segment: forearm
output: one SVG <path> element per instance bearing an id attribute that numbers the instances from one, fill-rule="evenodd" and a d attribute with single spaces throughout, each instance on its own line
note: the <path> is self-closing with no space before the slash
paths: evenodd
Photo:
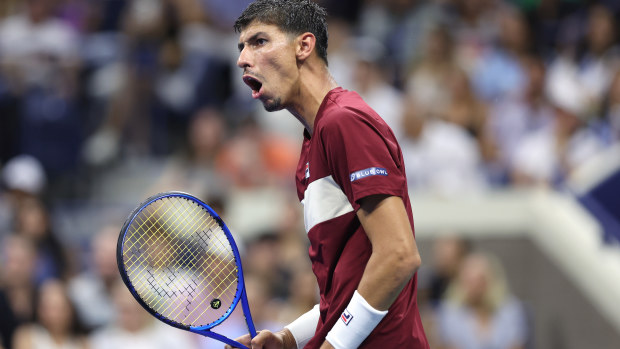
<path id="1" fill-rule="evenodd" d="M 407 283 L 413 276 L 420 264 L 419 257 L 411 251 L 409 254 L 405 252 L 401 253 L 396 252 L 392 253 L 376 253 L 374 251 L 369 260 L 357 289 L 361 296 L 373 307 L 378 310 L 387 310 L 398 296 Z"/>
<path id="2" fill-rule="evenodd" d="M 370 207 L 370 212 L 359 210 L 358 215 L 372 243 L 372 253 L 363 274 L 357 290 L 372 307 L 379 310 L 387 310 L 398 296 L 404 287 L 422 264 L 405 209 L 400 198 L 396 197 L 389 197 Z"/>
<path id="3" fill-rule="evenodd" d="M 387 310 L 398 296 L 406 284 L 414 274 L 419 264 L 407 257 L 400 257 L 397 252 L 391 255 L 384 255 L 380 253 L 372 253 L 359 285 L 345 312 L 351 315 L 352 321 L 357 321 L 355 325 L 351 326 L 347 323 L 343 325 L 342 321 L 338 321 L 322 345 L 320 349 L 347 348 L 353 343 L 357 345 L 368 335 L 387 313 Z M 358 341 L 349 341 L 343 335 L 346 331 L 348 336 L 358 338 Z"/>

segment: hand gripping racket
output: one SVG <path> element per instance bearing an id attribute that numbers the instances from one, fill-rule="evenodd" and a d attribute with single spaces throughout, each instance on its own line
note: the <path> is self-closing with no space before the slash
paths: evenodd
<path id="1" fill-rule="evenodd" d="M 152 196 L 141 204 L 130 214 L 121 230 L 117 247 L 117 262 L 122 279 L 138 302 L 151 314 L 166 324 L 206 336 L 238 348 L 249 349 L 243 345 L 211 330 L 228 318 L 240 301 L 251 338 L 256 335 L 247 299 L 240 256 L 232 235 L 220 217 L 207 205 L 195 197 L 181 192 L 167 192 Z"/>

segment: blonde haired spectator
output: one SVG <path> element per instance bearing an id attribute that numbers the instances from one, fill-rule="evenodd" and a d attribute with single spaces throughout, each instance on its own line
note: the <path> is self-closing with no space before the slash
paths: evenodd
<path id="1" fill-rule="evenodd" d="M 464 260 L 458 278 L 448 290 L 446 295 L 446 299 L 438 311 L 437 324 L 441 349 L 480 349 L 484 348 L 505 349 L 514 349 L 525 348 L 528 337 L 528 332 L 526 315 L 521 304 L 510 292 L 503 268 L 499 261 L 493 255 L 482 253 L 473 253 Z"/>
<path id="2" fill-rule="evenodd" d="M 439 114 L 443 106 L 448 103 L 451 97 L 448 87 L 455 74 L 462 69 L 457 62 L 454 52 L 455 51 L 453 34 L 447 26 L 436 26 L 427 32 L 424 42 L 424 48 L 420 59 L 412 63 L 407 79 L 405 88 L 407 93 L 419 107 L 425 112 L 435 116 Z"/>

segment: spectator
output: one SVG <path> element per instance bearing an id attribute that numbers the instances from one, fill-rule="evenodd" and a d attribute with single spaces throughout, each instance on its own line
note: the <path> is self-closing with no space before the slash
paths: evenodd
<path id="1" fill-rule="evenodd" d="M 437 348 L 441 342 L 439 338 L 437 318 L 437 310 L 442 303 L 445 297 L 446 291 L 450 285 L 454 283 L 457 278 L 461 265 L 470 252 L 470 244 L 466 239 L 449 232 L 443 232 L 438 238 L 434 239 L 432 245 L 430 262 L 428 262 L 419 270 L 419 281 L 421 286 L 418 291 L 418 299 L 420 304 L 422 304 L 421 315 L 423 323 L 431 348 Z"/>
<path id="2" fill-rule="evenodd" d="M 68 284 L 68 292 L 85 326 L 90 330 L 110 324 L 114 317 L 114 308 L 111 293 L 112 288 L 118 281 L 119 275 L 116 258 L 116 249 L 120 227 L 114 226 L 103 226 L 92 239 L 90 251 L 88 255 L 91 259 L 87 270 L 71 278 Z"/>
<path id="3" fill-rule="evenodd" d="M 17 322 L 14 314 L 1 286 L 0 287 L 0 313 L 4 315 L 0 319 L 0 348 L 8 348 L 12 347 L 12 337 L 15 330 L 17 326 Z"/>
<path id="4" fill-rule="evenodd" d="M 511 349 L 524 348 L 528 338 L 528 331 L 526 315 L 520 302 L 510 293 L 501 264 L 491 255 L 479 253 L 474 253 L 466 258 L 459 272 L 458 279 L 448 290 L 447 298 L 438 311 L 437 317 L 440 343 L 439 349 L 480 349 L 484 348 L 505 349 Z"/>
<path id="5" fill-rule="evenodd" d="M 453 2 L 455 15 L 451 22 L 449 23 L 455 35 L 455 48 L 456 56 L 460 66 L 470 75 L 478 65 L 482 56 L 498 37 L 500 29 L 499 19 L 497 14 L 498 10 L 502 3 L 498 1 L 486 0 L 457 0 Z"/>
<path id="6" fill-rule="evenodd" d="M 547 129 L 552 126 L 554 115 L 553 107 L 547 97 L 545 89 L 546 77 L 546 68 L 543 61 L 539 57 L 532 56 L 524 60 L 524 67 L 526 72 L 527 84 L 523 92 L 515 96 L 509 96 L 492 104 L 487 125 L 489 134 L 492 139 L 492 143 L 496 146 L 495 158 L 489 167 L 489 172 L 495 183 L 506 185 L 508 181 L 508 171 L 512 162 L 516 148 L 523 138 L 542 129 Z"/>
<path id="7" fill-rule="evenodd" d="M 503 7 L 497 14 L 499 22 L 499 33 L 496 44 L 488 46 L 483 52 L 470 74 L 476 93 L 484 100 L 490 102 L 499 98 L 517 95 L 521 93 L 526 83 L 523 61 L 531 52 L 531 42 L 527 24 L 523 15 L 513 8 Z"/>
<path id="8" fill-rule="evenodd" d="M 21 326 L 15 334 L 14 349 L 88 349 L 87 343 L 78 318 L 74 308 L 68 296 L 66 287 L 60 280 L 49 279 L 43 283 L 38 293 L 37 297 L 35 323 Z"/>
<path id="9" fill-rule="evenodd" d="M 552 61 L 549 69 L 551 73 L 564 75 L 575 83 L 582 86 L 584 116 L 589 118 L 599 116 L 602 111 L 604 97 L 610 86 L 615 72 L 620 66 L 620 48 L 617 43 L 616 30 L 616 21 L 612 12 L 606 7 L 602 5 L 594 5 L 588 10 L 584 25 L 585 31 L 581 39 L 559 53 Z M 553 75 L 548 79 L 554 79 Z"/>
<path id="10" fill-rule="evenodd" d="M 296 155 L 299 147 L 287 138 L 271 132 L 264 131 L 257 123 L 253 117 L 248 117 L 236 130 L 236 134 L 224 144 L 216 162 L 216 167 L 221 170 L 221 174 L 227 177 L 233 187 L 249 189 L 263 187 L 287 181 L 291 172 L 297 165 Z"/>
<path id="11" fill-rule="evenodd" d="M 6 18 L 0 22 L 0 73 L 4 78 L 11 94 L 17 97 L 20 117 L 18 128 L 15 133 L 19 141 L 19 152 L 33 154 L 40 160 L 51 177 L 62 175 L 75 168 L 80 139 L 80 124 L 77 111 L 76 96 L 78 89 L 78 72 L 80 60 L 78 53 L 79 36 L 73 29 L 53 16 L 56 6 L 55 0 L 27 0 L 22 11 Z"/>
<path id="12" fill-rule="evenodd" d="M 468 76 L 462 71 L 456 71 L 447 87 L 449 92 L 450 97 L 447 102 L 440 111 L 440 117 L 444 120 L 453 124 L 457 125 L 471 135 L 476 142 L 482 161 L 486 163 L 494 158 L 495 147 L 489 134 L 487 129 L 488 115 L 488 107 L 477 96 L 473 90 Z"/>
<path id="13" fill-rule="evenodd" d="M 13 229 L 14 217 L 21 203 L 27 199 L 41 197 L 45 196 L 47 187 L 47 177 L 44 169 L 42 165 L 35 157 L 28 155 L 18 155 L 9 160 L 1 171 L 2 187 L 7 190 L 0 193 L 0 236 Z"/>
<path id="14" fill-rule="evenodd" d="M 101 71 L 93 77 L 93 83 L 113 87 L 105 95 L 110 97 L 109 103 L 104 104 L 106 109 L 103 119 L 87 142 L 86 151 L 86 161 L 97 166 L 113 162 L 119 155 L 133 157 L 160 156 L 169 154 L 176 150 L 179 132 L 184 132 L 191 115 L 197 110 L 207 105 L 221 105 L 229 94 L 226 56 L 220 46 L 222 42 L 220 35 L 206 24 L 206 16 L 197 0 L 182 1 L 136 0 L 127 4 L 122 29 L 124 37 L 124 58 L 117 64 L 111 63 L 101 67 Z M 105 72 L 112 72 L 116 79 L 105 76 Z"/>
<path id="15" fill-rule="evenodd" d="M 267 329 L 272 331 L 276 331 L 284 326 L 285 324 L 278 322 L 278 303 L 274 301 L 274 297 L 267 280 L 262 279 L 259 275 L 248 273 L 245 277 L 244 281 L 247 287 L 248 301 L 255 326 L 256 328 Z M 247 327 L 244 323 L 244 332 L 247 333 Z"/>
<path id="16" fill-rule="evenodd" d="M 95 349 L 142 349 L 197 348 L 194 338 L 191 334 L 164 324 L 153 317 L 140 306 L 123 283 L 119 281 L 113 286 L 112 297 L 114 301 L 116 317 L 114 322 L 92 333 L 89 340 L 90 348 Z"/>
<path id="17" fill-rule="evenodd" d="M 52 229 L 52 224 L 49 210 L 40 199 L 30 197 L 20 202 L 15 217 L 15 233 L 24 237 L 32 242 L 36 248 L 37 252 L 36 281 L 38 284 L 49 278 L 64 278 L 68 276 L 70 272 L 69 258 L 66 248 L 60 239 Z"/>
<path id="18" fill-rule="evenodd" d="M 438 306 L 445 297 L 446 292 L 449 286 L 457 279 L 460 268 L 463 262 L 470 252 L 471 248 L 468 241 L 453 235 L 451 236 L 443 236 L 438 238 L 434 241 L 432 249 L 431 272 L 429 283 L 429 299 L 433 306 Z"/>
<path id="19" fill-rule="evenodd" d="M 150 192 L 159 192 L 169 190 L 179 190 L 191 193 L 200 193 L 205 196 L 216 195 L 221 191 L 225 191 L 227 184 L 217 167 L 217 158 L 223 151 L 224 144 L 227 140 L 228 132 L 224 113 L 214 108 L 207 107 L 196 112 L 187 128 L 185 139 L 186 146 L 180 151 L 174 154 L 167 162 L 161 175 Z"/>
<path id="20" fill-rule="evenodd" d="M 561 185 L 576 167 L 582 164 L 592 156 L 603 149 L 604 144 L 598 135 L 588 127 L 587 97 L 581 86 L 570 73 L 570 67 L 566 65 L 556 65 L 548 78 L 547 92 L 554 107 L 554 118 L 552 127 L 544 128 L 530 134 L 522 139 L 516 148 L 511 166 L 511 174 L 512 182 L 517 185 L 532 185 L 555 186 Z"/>
<path id="21" fill-rule="evenodd" d="M 608 8 L 602 5 L 593 5 L 588 12 L 586 32 L 583 40 L 582 49 L 576 52 L 575 57 L 565 62 L 571 65 L 574 77 L 582 87 L 582 93 L 586 95 L 586 99 L 588 116 L 599 116 L 602 110 L 602 103 L 606 93 L 611 85 L 614 74 L 620 67 L 620 48 L 617 41 L 617 28 L 616 17 Z M 562 56 L 556 60 L 557 64 L 563 64 Z"/>
<path id="22" fill-rule="evenodd" d="M 14 331 L 18 326 L 34 319 L 34 304 L 36 289 L 35 281 L 36 251 L 34 247 L 30 241 L 22 236 L 14 235 L 9 235 L 3 239 L 1 254 L 2 262 L 0 265 L 0 297 L 3 309 L 0 333 L 6 348 L 13 348 L 12 343 Z"/>
<path id="23" fill-rule="evenodd" d="M 28 155 L 20 155 L 13 158 L 7 163 L 2 172 L 2 177 L 5 187 L 13 194 L 15 202 L 19 202 L 21 197 L 42 197 L 45 193 L 47 182 L 46 174 L 44 169 L 39 160 L 32 156 Z"/>
<path id="24" fill-rule="evenodd" d="M 279 312 L 278 317 L 278 323 L 285 324 L 290 323 L 296 319 L 300 313 L 304 313 L 312 309 L 319 301 L 319 292 L 316 285 L 316 279 L 311 270 L 310 265 L 301 265 L 291 271 L 291 279 L 289 283 L 288 298 L 285 299 L 285 303 Z"/>
<path id="25" fill-rule="evenodd" d="M 579 15 L 583 13 L 584 2 L 558 1 L 540 1 L 536 3 L 517 2 L 516 5 L 524 7 L 530 6 L 524 10 L 532 33 L 535 34 L 532 38 L 535 49 L 543 58 L 546 62 L 557 54 L 557 50 L 566 48 L 564 46 L 573 44 L 579 32 L 584 26 Z"/>
<path id="26" fill-rule="evenodd" d="M 259 285 L 265 288 L 265 292 L 279 298 L 286 298 L 288 291 L 287 283 L 289 275 L 285 265 L 281 265 L 281 255 L 282 251 L 279 247 L 281 237 L 275 232 L 268 231 L 268 232 L 259 233 L 256 237 L 248 242 L 245 252 L 245 262 L 247 266 L 245 270 L 250 274 L 254 275 L 256 279 L 260 281 Z"/>
<path id="27" fill-rule="evenodd" d="M 436 192 L 445 195 L 453 195 L 457 193 L 475 193 L 484 188 L 486 184 L 482 171 L 482 163 L 479 149 L 474 138 L 459 126 L 439 119 L 435 119 L 423 114 L 423 111 L 417 110 L 415 105 L 410 101 L 405 109 L 404 124 L 403 128 L 405 136 L 401 143 L 409 186 L 411 190 Z"/>
<path id="28" fill-rule="evenodd" d="M 609 126 L 611 135 L 610 134 L 612 142 L 616 143 L 620 143 L 620 68 L 616 73 L 611 84 L 608 95 L 606 105 L 605 120 Z"/>
<path id="29" fill-rule="evenodd" d="M 359 93 L 366 102 L 385 120 L 399 140 L 401 137 L 401 120 L 403 112 L 402 93 L 389 82 L 390 72 L 386 63 L 386 54 L 385 49 L 381 43 L 370 37 L 358 37 L 350 41 L 351 50 L 348 52 L 353 55 L 353 79 L 351 88 Z"/>
<path id="30" fill-rule="evenodd" d="M 75 74 L 79 61 L 77 46 L 77 34 L 69 27 L 61 21 L 53 17 L 56 6 L 52 0 L 26 0 L 23 10 L 0 21 L 0 65 L 3 75 L 8 78 L 13 90 L 18 93 L 33 87 L 50 87 L 64 93 L 75 92 Z"/>
<path id="31" fill-rule="evenodd" d="M 606 93 L 609 89 L 615 72 L 620 68 L 620 48 L 617 43 L 617 27 L 616 18 L 612 12 L 607 8 L 601 5 L 596 5 L 591 7 L 588 13 L 586 36 L 584 42 L 585 49 L 581 54 L 574 62 L 577 78 L 588 97 L 588 112 L 595 116 L 600 115 L 602 108 L 602 102 Z"/>
<path id="32" fill-rule="evenodd" d="M 448 16 L 444 5 L 438 2 L 388 0 L 390 1 L 376 1 L 368 2 L 362 9 L 359 23 L 359 32 L 364 36 L 373 38 L 384 44 L 386 48 L 386 59 L 397 74 L 393 79 L 397 87 L 403 83 L 399 78 L 399 72 L 406 70 L 407 63 L 417 58 L 424 36 L 427 30 L 438 23 L 447 21 Z"/>
<path id="33" fill-rule="evenodd" d="M 438 116 L 442 107 L 449 102 L 450 97 L 449 88 L 452 79 L 460 70 L 454 54 L 454 40 L 453 35 L 447 26 L 437 26 L 430 30 L 425 38 L 424 45 L 420 59 L 412 63 L 411 71 L 408 76 L 406 84 L 406 91 L 408 95 L 416 104 L 420 108 L 433 116 Z"/>

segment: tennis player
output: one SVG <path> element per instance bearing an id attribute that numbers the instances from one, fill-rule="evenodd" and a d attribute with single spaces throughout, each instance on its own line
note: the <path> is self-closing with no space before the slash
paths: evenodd
<path id="1" fill-rule="evenodd" d="M 311 244 L 309 253 L 320 290 L 320 304 L 278 332 L 262 331 L 252 340 L 247 335 L 237 340 L 253 349 L 326 348 L 348 349 L 361 348 L 429 348 L 422 325 L 416 300 L 417 270 L 421 262 L 414 237 L 413 223 L 402 153 L 391 129 L 357 94 L 339 87 L 329 73 L 326 53 L 328 37 L 325 11 L 311 0 L 257 0 L 249 5 L 235 23 L 235 30 L 240 33 L 238 66 L 243 70 L 243 80 L 252 89 L 252 97 L 261 101 L 267 111 L 286 109 L 302 123 L 305 129 L 303 145 L 296 175 L 297 191 L 304 208 L 305 227 Z"/>

